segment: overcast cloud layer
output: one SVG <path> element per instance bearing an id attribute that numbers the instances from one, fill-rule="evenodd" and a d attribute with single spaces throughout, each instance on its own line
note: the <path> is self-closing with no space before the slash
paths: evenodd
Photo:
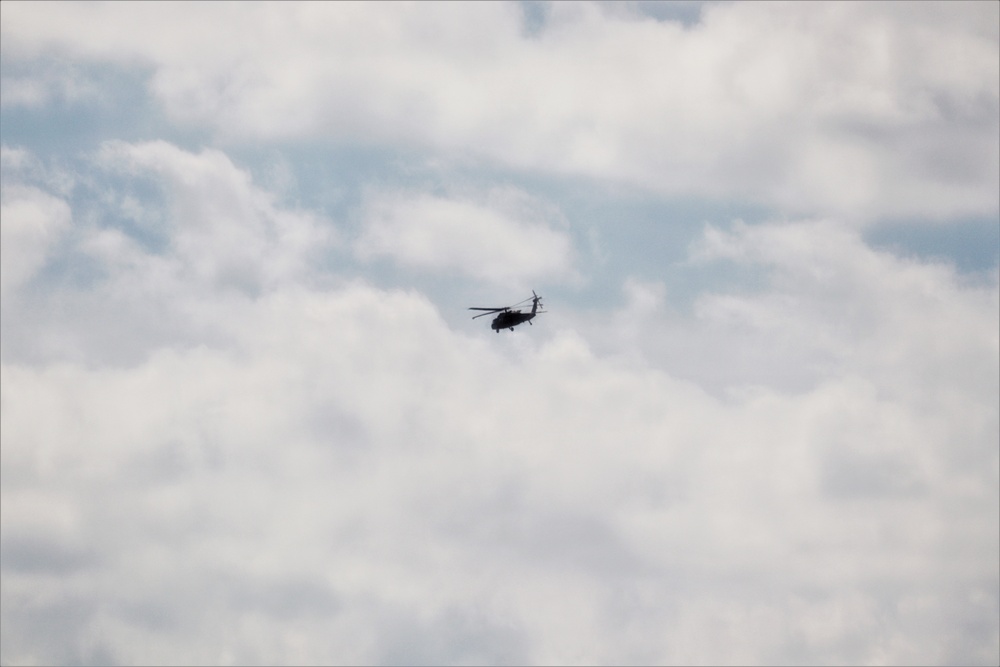
<path id="1" fill-rule="evenodd" d="M 584 4 L 454 3 L 59 4 L 2 2 L 2 70 L 0 630 L 2 664 L 995 664 L 1000 662 L 1000 251 L 981 251 L 997 239 L 1000 162 L 1000 5 L 993 3 Z M 537 289 L 550 311 L 513 332 L 494 333 L 464 308 L 516 302 Z M 951 250 L 942 256 L 922 241 L 930 228 Z"/>

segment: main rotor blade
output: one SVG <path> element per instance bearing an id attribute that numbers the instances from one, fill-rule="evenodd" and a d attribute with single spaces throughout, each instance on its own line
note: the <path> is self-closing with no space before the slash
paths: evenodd
<path id="1" fill-rule="evenodd" d="M 494 311 L 498 311 L 507 309 L 507 307 L 493 308 L 474 307 L 470 307 L 469 310 L 475 310 Z"/>
<path id="2" fill-rule="evenodd" d="M 477 318 L 493 314 L 496 312 L 500 312 L 495 310 L 493 311 L 486 312 L 475 316 L 474 315 L 472 319 L 477 319 Z"/>

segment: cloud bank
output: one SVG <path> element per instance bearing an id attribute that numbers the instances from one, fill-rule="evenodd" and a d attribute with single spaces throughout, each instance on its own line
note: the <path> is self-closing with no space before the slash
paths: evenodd
<path id="1" fill-rule="evenodd" d="M 547 5 L 536 27 L 517 3 L 494 3 L 457 8 L 442 4 L 394 8 L 273 4 L 138 8 L 109 3 L 33 6 L 13 2 L 4 8 L 3 50 L 8 58 L 21 59 L 54 52 L 150 72 L 149 90 L 175 121 L 210 128 L 224 141 L 248 141 L 323 138 L 337 142 L 410 146 L 453 157 L 482 159 L 509 168 L 610 180 L 664 194 L 746 199 L 800 214 L 836 215 L 844 220 L 914 217 L 934 219 L 997 214 L 1000 171 L 998 7 L 993 3 L 938 4 L 852 3 L 783 6 L 766 3 L 708 4 L 691 26 L 583 3 Z M 31 104 L 49 98 L 41 92 L 56 75 L 49 72 L 44 80 L 11 79 L 9 104 Z"/>
<path id="2" fill-rule="evenodd" d="M 95 164 L 126 177 L 113 195 L 84 210 L 14 170 L 4 180 L 3 250 L 23 259 L 3 281 L 3 635 L 5 662 L 408 663 L 988 663 L 997 655 L 998 455 L 998 285 L 966 284 L 947 268 L 869 250 L 853 230 L 826 221 L 705 228 L 689 261 L 745 263 L 766 276 L 759 289 L 704 294 L 687 313 L 666 308 L 663 288 L 632 281 L 623 311 L 603 328 L 554 317 L 540 337 L 493 338 L 449 326 L 437 306 L 416 290 L 389 290 L 334 275 L 310 250 L 334 239 L 323 216 L 278 206 L 270 194 L 219 151 L 188 152 L 165 143 L 111 143 L 94 154 Z M 451 234 L 448 216 L 455 208 L 501 234 L 531 234 L 482 204 L 428 197 L 374 200 L 369 232 L 395 223 L 394 212 L 432 207 L 430 232 Z M 145 215 L 162 222 L 155 242 L 120 213 L 135 178 L 150 179 L 159 195 L 145 201 Z M 92 267 L 89 283 L 44 279 L 55 249 Z M 407 262 L 422 228 L 395 236 L 394 255 Z M 444 252 L 426 263 L 445 266 L 455 258 Z M 68 220 L 91 220 L 75 232 Z"/>
<path id="3" fill-rule="evenodd" d="M 995 3 L 420 3 L 0 3 L 0 252 L 0 664 L 997 664 L 1000 658 L 1000 268 L 962 255 L 997 218 L 1000 165 L 1000 6 Z M 465 309 L 523 297 L 535 288 L 552 308 L 534 326 L 496 335 Z M 953 247 L 941 254 L 906 236 L 920 224 Z"/>
<path id="4" fill-rule="evenodd" d="M 542 279 L 556 280 L 572 278 L 572 242 L 566 231 L 567 223 L 522 192 L 508 188 L 454 198 L 435 196 L 424 193 L 377 194 L 371 197 L 364 214 L 364 230 L 356 245 L 357 253 L 363 258 L 388 256 L 406 265 L 454 275 L 465 275 L 523 291 L 530 288 L 530 281 Z"/>

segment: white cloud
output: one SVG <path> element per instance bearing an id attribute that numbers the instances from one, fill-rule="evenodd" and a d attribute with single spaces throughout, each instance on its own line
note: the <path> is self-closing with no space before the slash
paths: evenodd
<path id="1" fill-rule="evenodd" d="M 97 639 L 115 659 L 202 660 L 236 651 L 232 660 L 380 662 L 415 655 L 431 661 L 614 662 L 623 658 L 685 663 L 706 655 L 716 662 L 832 657 L 839 661 L 941 662 L 990 656 L 996 635 L 968 635 L 961 624 L 990 613 L 995 577 L 995 477 L 949 464 L 954 437 L 965 433 L 946 406 L 926 414 L 878 395 L 865 380 L 832 380 L 814 392 L 785 398 L 768 393 L 730 408 L 662 374 L 625 368 L 595 356 L 568 331 L 511 364 L 482 342 L 454 335 L 420 297 L 357 287 L 332 293 L 275 294 L 260 300 L 248 319 L 233 323 L 236 348 L 159 353 L 137 367 L 113 371 L 4 367 L 4 489 L 7 609 L 36 609 L 36 618 L 64 617 L 83 601 L 104 612 L 84 615 L 43 660 L 69 660 Z M 29 615 L 7 611 L 5 649 L 12 660 L 31 647 Z M 871 471 L 868 489 L 838 487 L 838 471 L 851 464 Z M 70 522 L 58 533 L 28 500 L 39 495 Z M 69 594 L 39 598 L 39 579 L 78 582 Z M 959 633 L 966 643 L 939 644 L 942 633 Z M 33 573 L 20 557 L 30 545 L 36 554 Z M 972 433 L 982 445 L 990 430 Z"/>
<path id="2" fill-rule="evenodd" d="M 949 267 L 874 251 L 854 227 L 859 220 L 904 216 L 942 219 L 998 213 L 1000 25 L 996 3 L 707 3 L 694 22 L 657 21 L 628 4 L 553 3 L 530 22 L 521 3 L 324 4 L 2 3 L 0 42 L 4 58 L 0 460 L 0 663 L 693 664 L 795 663 L 996 664 L 1000 658 L 1000 412 L 1000 275 L 961 276 Z M 504 335 L 450 326 L 444 300 L 417 290 L 378 289 L 363 276 L 380 257 L 394 262 L 401 283 L 421 273 L 526 291 L 537 282 L 597 282 L 573 251 L 572 234 L 593 224 L 562 213 L 632 199 L 621 183 L 669 196 L 714 197 L 777 208 L 792 222 L 706 227 L 684 266 L 664 267 L 664 275 L 705 276 L 712 288 L 675 296 L 682 280 L 624 279 L 624 305 L 597 318 L 555 302 L 543 325 Z M 82 167 L 58 145 L 44 162 L 33 155 L 86 105 L 93 145 L 109 137 L 107 108 L 108 66 L 148 73 L 149 92 L 171 126 L 139 110 L 121 112 L 131 136 L 207 135 L 243 154 L 281 154 L 276 165 L 254 165 L 290 198 L 329 202 L 330 186 L 360 232 L 347 248 L 324 214 L 293 208 L 217 147 L 191 152 L 165 141 L 107 141 Z M 297 192 L 302 145 L 324 160 L 344 144 L 454 169 L 507 174 L 519 187 L 400 189 L 386 170 L 324 171 L 314 192 Z M 595 189 L 584 196 L 535 197 L 570 184 Z M 622 242 L 649 266 L 663 249 Z M 531 172 L 585 177 L 539 183 Z M 675 224 L 672 208 L 650 224 Z"/>
<path id="3" fill-rule="evenodd" d="M 283 210 L 275 207 L 273 195 L 254 186 L 248 173 L 238 168 L 221 151 L 207 150 L 195 155 L 161 141 L 140 144 L 106 143 L 102 149 L 97 163 L 110 168 L 120 168 L 134 175 L 155 175 L 167 191 L 171 208 L 169 222 L 173 228 L 171 253 L 182 262 L 183 278 L 230 286 L 253 293 L 278 281 L 300 278 L 317 252 L 334 239 L 333 229 L 308 212 Z"/>
<path id="4" fill-rule="evenodd" d="M 13 75 L 4 77 L 2 91 L 0 95 L 0 107 L 40 109 L 56 101 L 68 104 L 76 104 L 100 102 L 102 92 L 98 84 L 71 67 L 60 68 L 50 67 L 42 71 L 34 71 L 19 76 Z"/>
<path id="5" fill-rule="evenodd" d="M 510 188 L 497 188 L 485 193 L 471 193 L 455 196 L 439 196 L 421 192 L 405 193 L 381 193 L 370 196 L 364 211 L 364 230 L 356 245 L 358 254 L 365 258 L 387 255 L 406 265 L 435 272 L 457 274 L 523 289 L 530 288 L 531 282 L 540 279 L 565 279 L 573 276 L 572 261 L 572 244 L 561 215 L 521 191 Z"/>
<path id="6" fill-rule="evenodd" d="M 133 363 L 159 346 L 211 340 L 220 345 L 229 328 L 216 326 L 261 295 L 285 285 L 310 283 L 326 254 L 338 244 L 338 236 L 331 222 L 312 212 L 278 207 L 272 194 L 253 183 L 251 177 L 219 151 L 187 152 L 165 142 L 138 143 L 108 142 L 98 152 L 86 181 L 112 173 L 122 178 L 115 187 L 100 180 L 97 200 L 85 209 L 66 244 L 60 267 L 85 279 L 65 280 L 65 289 L 39 289 L 28 299 L 4 299 L 4 352 L 8 359 L 66 359 Z M 70 211 L 64 200 L 19 185 L 14 171 L 8 191 L 35 193 L 31 199 L 18 198 L 4 214 L 4 259 L 5 296 L 24 280 L 25 273 L 39 267 L 43 250 L 51 242 L 52 230 L 66 228 Z M 40 182 L 53 180 L 42 174 L 32 174 Z M 45 211 L 54 222 L 42 225 Z"/>
<path id="7" fill-rule="evenodd" d="M 2 233 L 0 240 L 0 291 L 6 298 L 33 276 L 44 264 L 54 245 L 58 242 L 60 235 L 68 229 L 71 221 L 71 212 L 66 202 L 36 188 L 16 185 L 4 186 L 0 208 L 0 229 Z"/>
<path id="8" fill-rule="evenodd" d="M 250 7 L 74 5 L 6 7 L 4 53 L 23 60 L 59 47 L 88 58 L 154 65 L 151 89 L 174 118 L 215 129 L 222 136 L 247 140 L 328 137 L 338 141 L 417 146 L 453 155 L 478 157 L 509 166 L 633 183 L 664 194 L 751 198 L 764 205 L 858 219 L 910 216 L 944 219 L 960 215 L 996 215 L 1000 157 L 997 117 L 1000 80 L 996 3 L 946 3 L 921 6 L 865 3 L 806 5 L 746 3 L 708 5 L 693 26 L 579 4 L 550 6 L 543 29 L 528 32 L 516 3 L 452 6 L 268 4 Z"/>
<path id="9" fill-rule="evenodd" d="M 626 282 L 626 305 L 610 316 L 577 321 L 598 350 L 633 350 L 642 361 L 697 382 L 717 393 L 760 385 L 783 392 L 803 391 L 835 374 L 854 374 L 879 379 L 879 391 L 933 403 L 954 390 L 952 380 L 960 382 L 971 396 L 991 395 L 997 391 L 993 360 L 1000 343 L 995 322 L 1000 316 L 995 272 L 985 284 L 969 283 L 949 266 L 905 259 L 867 247 L 857 232 L 830 220 L 753 225 L 735 222 L 730 230 L 708 225 L 699 241 L 692 245 L 687 269 L 693 272 L 733 265 L 744 272 L 741 287 L 702 293 L 687 307 L 660 283 Z"/>
<path id="10" fill-rule="evenodd" d="M 758 290 L 708 294 L 689 315 L 670 311 L 665 290 L 633 281 L 630 306 L 605 340 L 567 314 L 524 336 L 467 335 L 450 328 L 424 294 L 329 281 L 279 230 L 287 215 L 314 233 L 317 218 L 280 208 L 217 150 L 193 154 L 158 143 L 108 145 L 102 163 L 150 177 L 166 194 L 163 206 L 168 241 L 160 254 L 100 221 L 78 251 L 101 262 L 106 277 L 88 284 L 45 283 L 47 316 L 13 318 L 5 298 L 2 373 L 2 642 L 4 662 L 533 663 L 994 663 L 1000 652 L 997 616 L 998 555 L 998 288 L 965 285 L 944 268 L 873 253 L 853 234 L 826 222 L 710 230 L 694 253 L 704 261 L 735 259 L 766 275 Z M 29 355 L 11 351 L 8 334 L 43 341 L 56 329 L 70 336 L 101 335 L 144 353 L 110 361 L 90 347 L 77 357 L 49 347 Z M 762 363 L 735 377 L 710 373 L 755 348 L 772 364 L 814 364 L 809 383 L 785 384 Z M 250 295 L 218 279 L 234 240 L 260 265 L 260 291 Z M 675 339 L 679 327 L 702 362 L 681 368 L 654 341 Z M 456 200 L 427 199 L 432 210 L 464 203 L 480 216 L 506 209 Z M 293 280 L 269 263 L 290 256 Z M 159 327 L 118 327 L 130 317 Z M 105 303 L 98 324 L 84 309 Z M 717 388 L 750 384 L 756 388 L 728 394 Z"/>

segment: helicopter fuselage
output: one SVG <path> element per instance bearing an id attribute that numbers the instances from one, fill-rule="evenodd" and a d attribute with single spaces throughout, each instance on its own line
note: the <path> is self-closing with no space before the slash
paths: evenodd
<path id="1" fill-rule="evenodd" d="M 528 322 L 535 317 L 535 313 L 523 313 L 516 310 L 514 311 L 505 311 L 498 314 L 492 321 L 491 328 L 499 333 L 500 329 L 508 328 L 512 330 L 516 326 L 527 321 Z"/>

